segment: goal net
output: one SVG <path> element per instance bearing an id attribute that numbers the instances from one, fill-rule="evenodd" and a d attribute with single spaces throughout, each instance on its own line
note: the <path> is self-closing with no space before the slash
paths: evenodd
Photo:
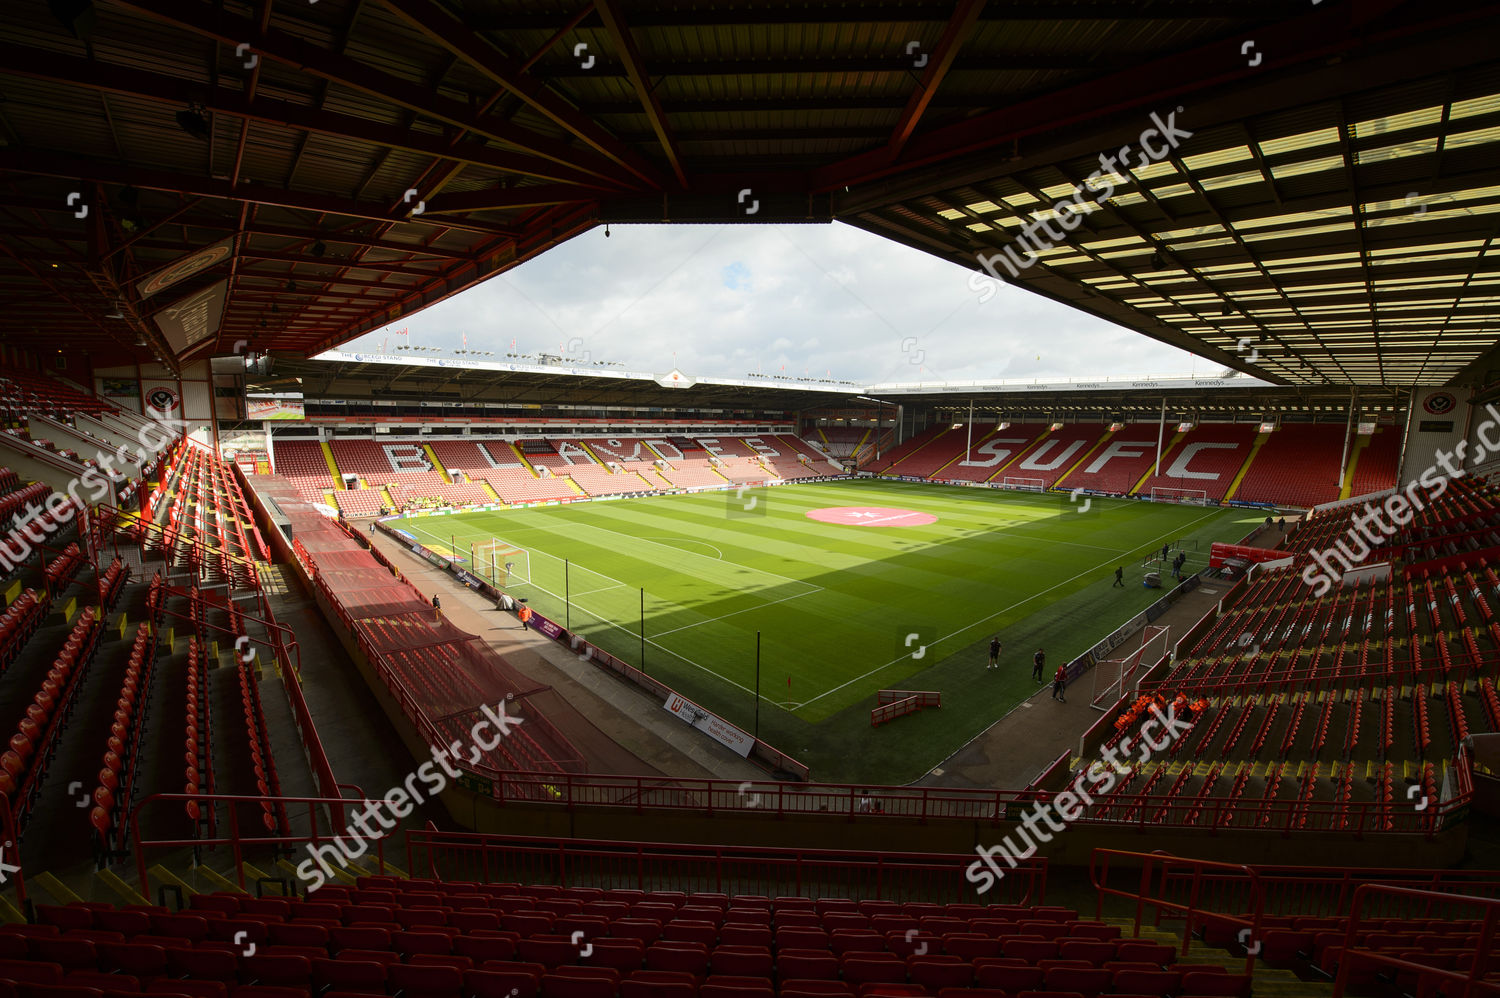
<path id="1" fill-rule="evenodd" d="M 490 541 L 471 543 L 471 571 L 476 575 L 484 578 L 498 587 L 531 581 L 529 551 L 493 537 Z"/>
<path id="2" fill-rule="evenodd" d="M 1134 636 L 1115 649 L 1102 652 L 1110 658 L 1102 658 L 1096 648 L 1097 663 L 1094 669 L 1094 694 L 1090 705 L 1100 711 L 1108 710 L 1123 695 L 1136 692 L 1141 676 L 1168 653 L 1169 626 L 1147 624 L 1137 640 Z"/>
<path id="3" fill-rule="evenodd" d="M 1026 491 L 1039 492 L 1045 492 L 1045 479 L 1009 476 L 1005 476 L 1000 482 L 1001 488 Z"/>
<path id="4" fill-rule="evenodd" d="M 1150 492 L 1150 498 L 1155 501 L 1161 501 L 1174 502 L 1206 506 L 1210 503 L 1206 490 L 1163 487 L 1153 487 Z"/>

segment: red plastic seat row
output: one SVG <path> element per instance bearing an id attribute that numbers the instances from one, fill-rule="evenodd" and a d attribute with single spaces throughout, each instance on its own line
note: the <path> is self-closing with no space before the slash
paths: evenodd
<path id="1" fill-rule="evenodd" d="M 0 788 L 9 796 L 19 821 L 25 822 L 34 804 L 37 792 L 52 756 L 55 743 L 72 709 L 74 698 L 95 651 L 101 627 L 94 607 L 88 606 L 80 614 L 46 676 L 0 758 Z"/>
<path id="2" fill-rule="evenodd" d="M 136 771 L 135 766 L 154 669 L 155 651 L 154 634 L 149 623 L 142 623 L 137 629 L 117 701 L 98 785 L 93 794 L 94 805 L 88 817 L 94 831 L 96 858 L 102 864 L 113 856 L 123 854 L 126 847 L 126 823 L 120 819 L 132 799 Z"/>
<path id="3" fill-rule="evenodd" d="M 259 695 L 257 680 L 247 664 L 241 661 L 236 664 L 241 693 L 241 702 L 252 766 L 260 793 L 268 798 L 281 797 L 281 789 L 270 747 L 270 740 Z M 264 799 L 261 803 L 262 822 L 267 830 L 274 834 L 288 834 L 284 807 Z"/>
<path id="4" fill-rule="evenodd" d="M 215 786 L 211 746 L 211 712 L 209 708 L 208 669 L 204 666 L 197 637 L 189 640 L 188 650 L 184 756 L 186 764 L 184 793 L 190 795 L 201 792 L 212 796 Z M 210 803 L 191 800 L 185 804 L 185 812 L 196 828 L 205 827 L 211 836 L 216 825 L 214 806 Z"/>

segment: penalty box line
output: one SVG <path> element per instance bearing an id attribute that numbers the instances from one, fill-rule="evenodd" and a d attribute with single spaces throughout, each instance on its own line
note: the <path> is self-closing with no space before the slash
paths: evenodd
<path id="1" fill-rule="evenodd" d="M 730 565 L 771 578 L 777 579 L 784 583 L 791 583 L 806 587 L 810 593 L 823 591 L 823 587 L 797 579 L 793 579 L 779 574 L 743 565 L 736 561 L 724 560 L 693 551 L 669 546 L 647 538 L 639 537 L 595 524 L 579 523 L 580 526 L 609 533 L 614 536 L 627 539 L 632 542 L 650 544 L 657 547 L 662 547 L 677 554 L 684 554 L 699 558 L 711 560 L 723 565 Z M 691 537 L 682 540 L 693 540 Z"/>
<path id="2" fill-rule="evenodd" d="M 1027 604 L 1052 591 L 1105 568 L 1109 564 L 1118 561 L 1118 556 L 1085 570 L 1047 589 L 1034 594 L 1010 606 L 971 623 L 933 641 L 933 645 L 972 630 L 1002 615 Z M 890 661 L 804 702 L 803 706 L 807 706 L 829 695 L 870 677 L 910 657 L 909 652 Z M 1180 526 L 1165 534 L 1159 536 L 1154 540 L 1161 541 L 1221 511 L 1216 509 L 1189 522 L 1185 527 Z"/>
<path id="3" fill-rule="evenodd" d="M 647 636 L 646 643 L 676 658 L 699 670 L 715 677 L 725 683 L 753 696 L 755 691 L 740 684 L 698 662 L 659 643 L 652 637 Z M 574 604 L 575 608 L 587 614 L 607 626 L 620 630 L 633 637 L 638 636 L 636 632 L 587 608 Z M 539 584 L 534 583 L 525 583 L 542 592 L 546 593 L 554 599 L 561 601 L 562 597 Z"/>
<path id="4" fill-rule="evenodd" d="M 739 690 L 754 696 L 756 691 L 742 685 L 688 657 L 665 646 L 655 640 L 655 636 L 647 636 L 646 642 L 661 651 L 673 656 L 695 668 L 710 675 Z M 628 634 L 634 636 L 638 633 L 616 622 L 574 602 L 576 608 L 594 618 L 607 626 L 623 631 Z M 534 581 L 528 581 L 521 583 L 514 583 L 509 588 L 517 588 L 521 586 L 529 586 L 552 597 L 556 600 L 563 601 L 561 596 Z M 625 587 L 625 584 L 609 576 L 594 571 L 590 569 L 583 569 L 602 578 L 615 582 L 616 585 L 605 589 L 592 591 L 597 593 L 611 589 Z M 424 528 L 418 527 L 417 532 L 438 539 Z M 666 601 L 684 611 L 691 612 L 687 608 L 670 601 Z M 545 552 L 536 552 L 548 555 L 556 560 L 561 560 Z M 599 528 L 611 533 L 617 533 L 606 528 Z M 808 595 L 811 593 L 799 593 L 794 596 Z M 812 587 L 817 591 L 822 591 L 821 587 Z M 760 609 L 759 605 L 748 609 Z M 772 605 L 769 603 L 762 603 L 761 606 Z M 709 557 L 705 555 L 700 557 Z M 705 623 L 710 621 L 702 621 Z M 665 634 L 670 632 L 662 632 Z"/>

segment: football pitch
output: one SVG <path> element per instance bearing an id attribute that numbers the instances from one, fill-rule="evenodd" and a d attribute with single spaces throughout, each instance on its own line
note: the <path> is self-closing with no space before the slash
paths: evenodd
<path id="1" fill-rule="evenodd" d="M 1237 541 L 1262 514 L 1244 510 L 1067 496 L 870 480 L 854 480 L 424 517 L 399 523 L 440 554 L 454 548 L 465 568 L 488 577 L 490 554 L 471 560 L 471 546 L 496 541 L 512 565 L 507 590 L 631 665 L 641 665 L 644 626 L 644 670 L 749 731 L 756 724 L 757 632 L 759 636 L 759 735 L 812 767 L 819 780 L 905 782 L 919 777 L 1035 690 L 1030 656 L 1045 647 L 1049 674 L 1163 595 L 1141 586 L 1141 557 L 1165 543 L 1189 540 L 1190 572 L 1203 568 L 1213 540 Z M 939 690 L 944 706 L 871 730 L 868 713 L 881 688 Z M 985 670 L 992 635 L 1004 643 L 1000 670 Z M 1112 587 L 1115 567 L 1124 566 L 1126 587 Z"/>

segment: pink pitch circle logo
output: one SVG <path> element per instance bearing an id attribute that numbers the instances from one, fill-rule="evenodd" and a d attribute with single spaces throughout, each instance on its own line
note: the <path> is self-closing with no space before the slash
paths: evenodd
<path id="1" fill-rule="evenodd" d="M 914 510 L 886 507 L 851 506 L 847 507 L 829 507 L 807 511 L 805 516 L 819 522 L 841 525 L 872 527 L 905 527 L 922 526 L 936 522 L 938 518 L 934 515 Z"/>

